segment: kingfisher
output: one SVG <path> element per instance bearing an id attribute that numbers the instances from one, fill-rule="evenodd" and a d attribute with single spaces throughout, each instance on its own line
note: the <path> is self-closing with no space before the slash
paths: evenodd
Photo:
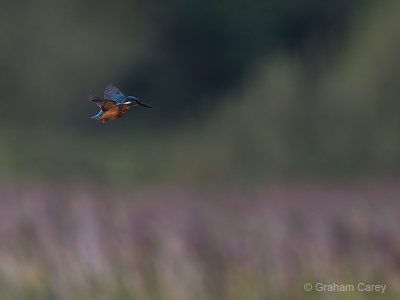
<path id="1" fill-rule="evenodd" d="M 96 104 L 101 108 L 100 112 L 96 115 L 91 117 L 92 119 L 101 120 L 102 124 L 106 123 L 107 121 L 117 119 L 123 117 L 130 108 L 134 106 L 141 106 L 149 108 L 153 108 L 152 107 L 142 102 L 137 98 L 133 96 L 126 96 L 113 84 L 109 84 L 105 89 L 104 94 L 104 98 L 101 98 L 90 95 L 88 100 Z"/>

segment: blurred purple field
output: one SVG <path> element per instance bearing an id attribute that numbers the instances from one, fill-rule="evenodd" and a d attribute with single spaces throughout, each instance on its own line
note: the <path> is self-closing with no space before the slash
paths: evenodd
<path id="1" fill-rule="evenodd" d="M 399 299 L 400 266 L 399 211 L 400 186 L 398 181 L 372 181 L 352 184 L 325 184 L 303 183 L 270 184 L 258 189 L 228 187 L 210 191 L 161 186 L 121 191 L 116 188 L 102 189 L 92 185 L 71 184 L 67 186 L 42 184 L 21 186 L 3 183 L 1 187 L 0 214 L 0 299 L 276 299 Z M 304 292 L 303 285 L 307 282 L 357 284 L 361 282 L 387 285 L 385 293 L 350 293 Z"/>

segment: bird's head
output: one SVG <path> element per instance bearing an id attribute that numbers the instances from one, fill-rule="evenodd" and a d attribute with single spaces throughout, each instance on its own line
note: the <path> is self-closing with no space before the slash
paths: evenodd
<path id="1" fill-rule="evenodd" d="M 137 98 L 133 96 L 127 96 L 124 101 L 123 104 L 124 104 L 128 105 L 132 107 L 133 106 L 142 106 L 150 108 L 152 108 L 152 107 L 148 105 L 143 103 Z"/>

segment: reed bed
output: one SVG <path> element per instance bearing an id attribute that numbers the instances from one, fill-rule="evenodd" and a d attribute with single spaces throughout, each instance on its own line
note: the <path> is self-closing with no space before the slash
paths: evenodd
<path id="1" fill-rule="evenodd" d="M 91 184 L 72 184 L 64 185 L 50 184 L 20 185 L 5 183 L 1 186 L 0 209 L 0 299 L 36 299 L 164 299 L 168 300 L 215 299 L 399 299 L 400 266 L 399 211 L 400 186 L 397 181 L 364 183 L 342 184 L 289 183 L 266 185 L 260 188 L 247 188 L 227 187 L 208 191 L 174 186 L 154 186 L 138 189 L 100 188 Z M 303 287 L 306 282 L 330 284 L 354 284 L 363 283 L 388 285 L 385 292 L 306 292 Z"/>

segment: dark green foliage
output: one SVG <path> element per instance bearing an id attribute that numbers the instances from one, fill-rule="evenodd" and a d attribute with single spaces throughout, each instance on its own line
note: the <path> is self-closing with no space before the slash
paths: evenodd
<path id="1" fill-rule="evenodd" d="M 152 99 L 162 97 L 160 107 L 175 119 L 184 120 L 188 118 L 188 114 L 199 114 L 199 108 L 209 109 L 210 105 L 206 100 L 211 97 L 216 102 L 221 101 L 220 94 L 242 82 L 248 72 L 254 69 L 260 61 L 279 50 L 303 55 L 311 41 L 318 49 L 333 39 L 341 40 L 345 37 L 344 33 L 349 30 L 351 17 L 355 15 L 357 9 L 366 8 L 367 1 L 321 1 L 317 0 L 301 1 L 252 1 L 190 1 L 177 1 L 161 3 L 155 13 L 159 27 L 155 43 L 157 47 L 156 58 L 151 57 L 136 71 L 128 72 L 124 82 L 131 88 L 144 86 L 145 92 L 150 94 Z M 158 86 L 154 90 L 154 81 Z"/>
<path id="2" fill-rule="evenodd" d="M 398 172 L 400 162 L 397 153 L 399 146 L 399 86 L 396 80 L 399 76 L 398 51 L 399 5 L 389 1 L 371 6 L 369 1 L 242 1 L 224 2 L 175 1 L 168 3 L 153 1 L 144 3 L 121 1 L 111 7 L 106 1 L 92 6 L 73 1 L 60 6 L 49 3 L 21 7 L 11 3 L 3 10 L 0 31 L 9 40 L 0 50 L 4 86 L 0 91 L 3 102 L 0 121 L 3 140 L 1 170 L 4 176 L 85 177 L 124 179 L 185 181 L 194 183 L 236 180 L 262 180 L 269 177 L 304 176 L 355 176 Z M 125 118 L 103 126 L 89 118 L 98 112 L 98 108 L 86 99 L 90 93 L 101 97 L 104 87 L 112 81 L 124 92 L 136 96 L 154 107 L 151 111 L 135 107 Z M 15 13 L 18 9 L 21 22 L 15 22 Z"/>

